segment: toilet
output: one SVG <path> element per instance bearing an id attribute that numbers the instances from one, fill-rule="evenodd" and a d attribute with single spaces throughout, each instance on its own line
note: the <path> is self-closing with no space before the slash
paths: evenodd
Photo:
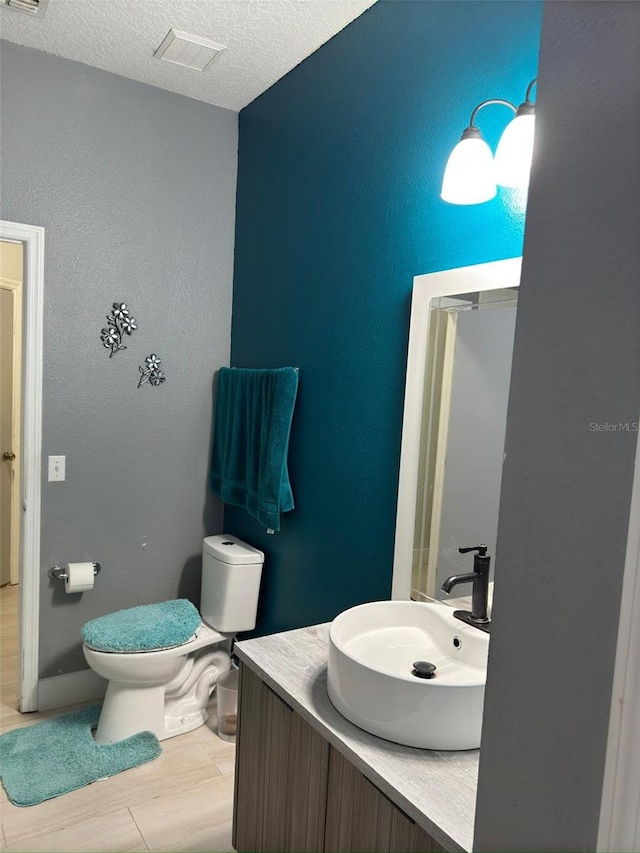
<path id="1" fill-rule="evenodd" d="M 205 538 L 203 542 L 200 614 L 190 601 L 181 599 L 136 607 L 99 617 L 85 624 L 82 629 L 83 653 L 90 668 L 108 682 L 95 739 L 100 743 L 110 743 L 122 740 L 140 731 L 151 731 L 161 740 L 193 730 L 208 720 L 206 708 L 219 676 L 230 668 L 230 650 L 234 634 L 254 628 L 264 556 L 262 552 L 232 536 L 223 534 Z"/>

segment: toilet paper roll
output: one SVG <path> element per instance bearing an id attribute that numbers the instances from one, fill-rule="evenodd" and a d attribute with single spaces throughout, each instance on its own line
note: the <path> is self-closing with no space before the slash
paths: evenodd
<path id="1" fill-rule="evenodd" d="M 65 593 L 76 593 L 91 590 L 94 586 L 94 566 L 93 562 L 81 562 L 77 563 L 69 563 L 67 569 L 67 577 L 65 580 Z"/>

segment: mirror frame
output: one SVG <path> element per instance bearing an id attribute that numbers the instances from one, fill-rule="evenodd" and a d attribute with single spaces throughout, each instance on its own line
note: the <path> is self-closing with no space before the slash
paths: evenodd
<path id="1" fill-rule="evenodd" d="M 431 300 L 444 296 L 454 297 L 464 293 L 519 287 L 522 257 L 508 259 L 416 276 L 413 283 L 401 447 L 391 599 L 410 599 L 415 519 L 417 500 L 418 470 L 424 397 L 424 375 L 428 346 L 429 312 Z"/>

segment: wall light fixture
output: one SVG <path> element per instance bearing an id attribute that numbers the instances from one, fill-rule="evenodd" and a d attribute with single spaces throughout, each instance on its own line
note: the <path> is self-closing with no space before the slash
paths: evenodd
<path id="1" fill-rule="evenodd" d="M 534 139 L 535 105 L 531 100 L 531 92 L 537 80 L 533 79 L 527 88 L 524 102 L 517 107 L 509 101 L 502 99 L 488 99 L 477 105 L 472 112 L 469 125 L 463 132 L 461 138 L 449 156 L 442 183 L 441 198 L 453 204 L 465 205 L 476 204 L 488 201 L 496 196 L 496 185 L 508 187 L 528 187 Z M 480 110 L 492 104 L 505 105 L 513 111 L 514 116 L 503 132 L 496 150 L 495 160 L 489 147 L 475 123 L 476 117 Z"/>

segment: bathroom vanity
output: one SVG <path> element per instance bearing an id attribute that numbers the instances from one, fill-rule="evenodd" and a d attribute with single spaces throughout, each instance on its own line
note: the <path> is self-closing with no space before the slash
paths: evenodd
<path id="1" fill-rule="evenodd" d="M 339 714 L 327 696 L 326 675 L 329 625 L 319 625 L 237 643 L 235 649 L 242 663 L 240 688 L 233 837 L 234 848 L 241 853 L 252 851 L 396 851 L 434 853 L 471 850 L 477 781 L 478 751 L 437 752 L 398 745 L 362 731 Z"/>

